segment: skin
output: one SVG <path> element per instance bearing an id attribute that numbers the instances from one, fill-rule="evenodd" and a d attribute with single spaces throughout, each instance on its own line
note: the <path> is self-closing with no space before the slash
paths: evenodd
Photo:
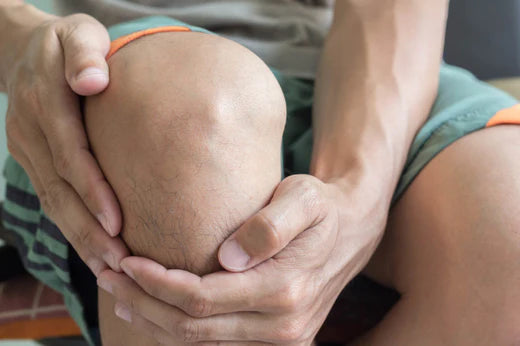
<path id="1" fill-rule="evenodd" d="M 426 117 L 436 94 L 447 6 L 447 2 L 403 1 L 384 2 L 360 1 L 338 2 L 335 11 L 335 21 L 325 45 L 315 93 L 314 125 L 316 130 L 311 175 L 293 176 L 280 182 L 268 206 L 244 223 L 219 249 L 219 261 L 226 270 L 240 273 L 218 273 L 199 277 L 179 270 L 166 270 L 163 266 L 140 257 L 130 257 L 123 260 L 120 266 L 137 284 L 125 281 L 109 272 L 100 275 L 100 285 L 110 285 L 114 294 L 122 303 L 134 308 L 126 313 L 135 328 L 155 333 L 159 330 L 172 338 L 179 337 L 177 329 L 168 328 L 168 317 L 174 308 L 185 312 L 184 321 L 190 329 L 182 331 L 181 336 L 192 341 L 222 340 L 223 334 L 227 339 L 242 340 L 245 332 L 247 340 L 283 344 L 309 344 L 339 293 L 348 281 L 363 269 L 376 249 L 385 229 L 390 201 L 413 136 Z M 273 304 L 277 313 L 267 326 L 259 321 L 273 311 Z M 368 274 L 382 272 L 386 263 L 382 261 Z M 271 290 L 278 299 L 265 300 L 259 299 Z M 245 255 L 231 245 L 233 241 L 239 244 Z M 251 327 L 245 331 L 236 329 L 237 324 Z M 244 311 L 256 311 L 254 316 L 244 315 Z M 192 297 L 191 304 L 186 304 L 185 296 Z M 365 53 L 352 56 L 352 51 Z M 410 309 L 409 315 L 418 313 Z M 291 268 L 288 272 L 279 268 Z"/>
<path id="2" fill-rule="evenodd" d="M 112 237 L 118 234 L 121 226 L 121 217 L 117 199 L 90 152 L 83 124 L 77 95 L 91 95 L 102 91 L 108 84 L 107 66 L 104 57 L 109 48 L 109 38 L 105 28 L 93 18 L 85 15 L 75 15 L 62 18 L 49 15 L 19 1 L 0 0 L 0 30 L 13 34 L 2 36 L 0 44 L 0 91 L 7 91 L 9 102 L 6 118 L 6 127 L 8 148 L 11 154 L 22 166 L 29 176 L 46 214 L 52 219 L 83 260 L 96 275 L 108 267 L 120 272 L 119 261 L 129 254 L 121 239 Z"/>
<path id="3" fill-rule="evenodd" d="M 85 119 L 88 136 L 97 160 L 119 199 L 124 221 L 121 234 L 132 253 L 152 259 L 169 268 L 184 269 L 200 275 L 221 270 L 216 254 L 220 244 L 249 217 L 266 205 L 281 178 L 280 151 L 286 108 L 282 92 L 271 72 L 260 59 L 240 45 L 216 36 L 199 33 L 165 33 L 142 38 L 126 46 L 109 60 L 111 84 L 102 94 L 87 98 L 85 105 Z M 128 328 L 128 324 L 114 315 L 115 297 L 99 291 L 100 326 L 104 345 L 154 345 L 154 340 L 142 332 Z M 173 315 L 170 325 L 176 325 Z M 178 338 L 173 344 L 183 344 Z"/>
<path id="4" fill-rule="evenodd" d="M 336 20 L 325 47 L 316 90 L 315 125 L 317 131 L 311 176 L 297 176 L 280 182 L 268 206 L 244 223 L 230 239 L 241 245 L 247 257 L 225 242 L 219 252 L 220 264 L 228 270 L 245 272 L 212 274 L 200 277 L 185 271 L 166 271 L 163 266 L 145 258 L 131 257 L 122 261 L 121 266 L 133 281 L 107 270 L 100 283 L 109 284 L 117 299 L 134 309 L 129 314 L 134 328 L 156 335 L 173 335 L 165 324 L 175 309 L 185 311 L 183 337 L 212 339 L 239 337 L 235 325 L 240 325 L 248 340 L 257 340 L 285 320 L 283 331 L 269 335 L 273 342 L 308 344 L 321 319 L 311 317 L 324 315 L 345 283 L 369 261 L 385 228 L 389 202 L 413 134 L 424 120 L 435 96 L 447 1 L 429 2 L 416 0 L 374 1 L 351 0 L 338 3 L 335 12 Z M 517 156 L 513 150 L 495 158 L 497 149 L 481 157 L 480 153 L 488 145 L 499 149 L 516 142 L 516 132 L 507 134 L 494 129 L 482 131 L 482 135 L 456 151 L 458 142 L 438 157 L 427 179 L 449 173 L 464 157 L 475 158 L 433 188 L 414 183 L 403 199 L 418 217 L 406 219 L 402 211 L 400 228 L 387 230 L 397 241 L 381 243 L 382 255 L 377 255 L 366 270 L 375 278 L 407 291 L 407 295 L 370 338 L 370 344 L 384 343 L 394 337 L 404 345 L 424 342 L 462 344 L 467 341 L 515 344 L 519 338 L 515 289 L 519 272 L 510 263 L 518 263 L 515 213 L 489 213 L 483 226 L 468 213 L 474 210 L 487 210 L 496 205 L 514 206 L 518 198 L 517 190 L 504 188 L 496 182 L 514 181 L 514 175 L 496 175 L 516 173 L 513 161 Z M 51 90 L 67 90 L 75 85 L 74 80 L 66 79 L 69 64 L 20 48 L 32 42 L 45 42 L 32 27 L 21 25 L 22 12 L 11 8 L 15 1 L 0 2 L 2 21 L 14 33 L 4 40 L 13 40 L 15 49 L 1 56 L 0 66 L 2 85 L 16 105 L 23 104 L 14 97 L 31 85 L 16 73 L 23 64 L 14 65 L 15 57 L 22 57 L 30 68 L 36 61 L 53 62 L 37 65 L 38 76 L 49 76 L 44 85 L 59 86 Z M 42 166 L 31 169 L 34 160 L 26 159 L 24 165 L 33 180 L 40 179 L 33 172 L 51 176 L 45 182 L 67 180 L 70 184 L 50 184 L 55 188 L 48 194 L 56 204 L 73 191 L 81 191 L 81 184 L 94 176 L 96 169 L 79 170 L 80 164 L 62 165 L 62 174 L 57 175 L 49 153 L 34 151 L 35 146 L 21 145 L 23 138 L 31 138 L 48 148 L 54 147 L 26 129 L 46 131 L 36 103 L 31 103 L 30 109 L 9 114 L 26 114 L 25 136 L 16 135 L 17 126 L 9 125 L 11 147 L 19 159 L 41 157 Z M 427 271 L 434 283 L 440 285 L 434 296 L 419 289 L 420 281 L 405 285 L 394 266 L 388 267 L 395 257 L 401 269 L 412 270 L 415 262 L 420 269 L 432 268 L 443 258 L 437 271 Z M 108 208 L 87 209 L 79 198 L 68 197 L 65 211 L 54 217 L 72 220 L 72 210 L 78 210 L 76 219 L 85 227 L 100 229 L 93 216 Z M 239 312 L 244 305 L 257 312 L 256 317 L 270 316 L 264 312 L 275 305 L 276 315 L 266 325 Z M 412 244 L 440 244 L 431 251 L 401 251 L 407 240 Z M 63 42 L 65 54 L 79 50 L 70 49 L 59 30 L 53 25 L 50 30 Z M 436 212 L 440 203 L 426 203 L 430 199 L 448 203 L 452 208 Z M 272 288 L 275 299 L 259 300 L 268 288 Z M 66 222 L 57 220 L 59 227 L 73 240 Z M 95 242 L 82 255 L 107 253 L 94 249 Z M 82 148 L 65 139 L 61 147 Z M 192 305 L 178 299 L 184 296 L 192 297 Z M 44 22 L 65 25 L 62 18 Z M 65 123 L 67 118 L 57 116 L 55 124 Z M 497 275 L 493 281 L 482 280 L 485 275 Z M 408 321 L 414 321 L 414 328 L 402 328 Z M 48 100 L 40 87 L 39 100 Z M 482 261 L 480 253 L 489 253 L 488 260 Z M 274 223 L 282 215 L 288 223 Z M 424 235 L 410 231 L 424 227 Z M 479 171 L 475 180 L 463 180 Z M 67 96 L 57 96 L 62 106 Z M 106 205 L 110 205 L 107 199 L 95 197 Z M 318 242 L 305 240 L 316 236 L 320 238 Z M 92 33 L 93 43 L 102 41 Z M 474 304 L 476 296 L 485 304 Z M 251 247 L 253 243 L 265 245 L 259 248 Z M 469 190 L 464 183 L 476 184 Z M 123 258 L 121 250 L 115 258 Z M 310 268 L 300 264 L 311 262 Z M 99 190 L 103 183 L 93 185 Z M 308 287 L 327 287 L 314 290 Z"/>
<path id="5" fill-rule="evenodd" d="M 479 131 L 459 140 L 439 154 L 419 175 L 392 211 L 385 236 L 368 269 L 378 279 L 399 290 L 404 296 L 379 325 L 357 344 L 364 345 L 385 345 L 390 340 L 400 345 L 518 345 L 520 341 L 520 294 L 517 288 L 520 281 L 520 272 L 517 266 L 520 255 L 519 218 L 516 205 L 520 198 L 518 182 L 519 164 L 514 158 L 519 154 L 520 128 L 505 125 Z"/>

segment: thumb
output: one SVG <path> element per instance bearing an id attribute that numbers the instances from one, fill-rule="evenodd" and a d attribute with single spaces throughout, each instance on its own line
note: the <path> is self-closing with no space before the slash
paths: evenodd
<path id="1" fill-rule="evenodd" d="M 302 232 L 316 225 L 323 219 L 325 210 L 320 191 L 321 182 L 317 179 L 309 176 L 299 175 L 301 176 L 292 176 L 281 182 L 269 204 L 250 218 L 220 246 L 218 255 L 220 263 L 226 270 L 237 272 L 246 270 L 270 258 L 278 253 L 291 241 Z"/>
<path id="2" fill-rule="evenodd" d="M 107 87 L 109 80 L 108 67 L 105 57 L 110 47 L 110 39 L 107 31 L 103 25 L 93 18 L 87 15 L 81 14 L 76 14 L 64 18 L 62 24 L 57 28 L 57 33 L 63 48 L 65 63 L 65 74 L 67 82 L 75 93 L 85 96 L 96 94 L 102 91 Z"/>

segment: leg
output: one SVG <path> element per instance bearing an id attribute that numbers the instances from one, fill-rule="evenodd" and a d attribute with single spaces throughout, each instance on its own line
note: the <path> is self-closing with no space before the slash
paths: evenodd
<path id="1" fill-rule="evenodd" d="M 520 260 L 520 217 L 517 210 L 520 199 L 520 164 L 517 158 L 520 154 L 520 129 L 515 126 L 501 126 L 476 132 L 459 140 L 447 148 L 425 167 L 391 212 L 387 232 L 376 254 L 367 269 L 367 273 L 377 280 L 397 288 L 403 295 L 401 300 L 378 326 L 363 339 L 359 344 L 386 345 L 390 340 L 397 345 L 515 345 L 520 343 L 520 270 L 518 264 Z"/>
<path id="2" fill-rule="evenodd" d="M 122 236 L 133 253 L 151 258 L 168 267 L 181 268 L 200 274 L 217 270 L 216 250 L 222 241 L 247 218 L 266 204 L 280 179 L 280 146 L 285 117 L 285 104 L 278 84 L 266 66 L 253 54 L 235 43 L 212 35 L 196 33 L 168 33 L 144 37 L 128 45 L 110 59 L 111 85 L 102 95 L 88 99 L 85 110 L 87 129 L 93 150 L 122 207 L 124 223 Z M 151 340 L 128 329 L 125 323 L 113 315 L 113 299 L 99 291 L 100 324 L 104 345 L 153 345 Z"/>

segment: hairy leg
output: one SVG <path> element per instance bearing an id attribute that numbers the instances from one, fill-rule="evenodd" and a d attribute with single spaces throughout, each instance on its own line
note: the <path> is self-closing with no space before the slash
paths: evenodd
<path id="1" fill-rule="evenodd" d="M 396 345 L 520 345 L 520 215 L 517 210 L 520 203 L 520 128 L 515 126 L 499 126 L 480 131 L 463 138 L 447 148 L 426 166 L 391 212 L 387 231 L 381 244 L 366 271 L 373 278 L 396 288 L 403 294 L 402 298 L 379 325 L 358 343 L 365 345 Z"/>
<path id="2" fill-rule="evenodd" d="M 151 258 L 170 268 L 181 268 L 200 274 L 219 270 L 216 252 L 221 242 L 246 219 L 266 204 L 280 179 L 280 156 L 281 140 L 285 119 L 285 105 L 282 93 L 272 73 L 258 58 L 241 46 L 216 36 L 198 33 L 164 33 L 141 38 L 125 47 L 110 59 L 111 84 L 103 94 L 88 99 L 85 106 L 85 117 L 90 144 L 108 180 L 114 189 L 122 209 L 124 223 L 121 235 L 134 254 Z M 113 298 L 99 291 L 100 325 L 104 345 L 153 345 L 152 340 L 131 330 L 113 314 Z"/>

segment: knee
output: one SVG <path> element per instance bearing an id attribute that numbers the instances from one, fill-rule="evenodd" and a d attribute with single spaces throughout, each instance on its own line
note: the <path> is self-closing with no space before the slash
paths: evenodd
<path id="1" fill-rule="evenodd" d="M 168 33 L 143 37 L 124 47 L 109 60 L 111 84 L 103 94 L 89 98 L 86 107 L 89 135 L 94 136 L 101 131 L 107 131 L 111 124 L 126 125 L 125 130 L 135 130 L 139 136 L 153 135 L 156 142 L 161 135 L 171 139 L 173 131 L 185 140 L 209 140 L 214 136 L 252 136 L 270 135 L 275 140 L 280 140 L 285 122 L 285 102 L 280 87 L 268 67 L 255 55 L 245 48 L 231 41 L 214 35 L 199 33 Z M 103 118 L 101 114 L 111 114 Z"/>
<path id="2" fill-rule="evenodd" d="M 91 147 L 104 173 L 119 199 L 124 219 L 123 237 L 133 252 L 151 257 L 169 266 L 186 267 L 195 271 L 207 271 L 209 266 L 195 262 L 205 262 L 192 257 L 208 258 L 227 235 L 250 215 L 266 203 L 280 178 L 280 150 L 285 117 L 284 97 L 276 80 L 265 64 L 250 51 L 231 41 L 211 35 L 198 33 L 173 33 L 148 36 L 131 43 L 109 59 L 111 85 L 101 94 L 87 99 L 85 105 L 85 121 Z"/>
<path id="3" fill-rule="evenodd" d="M 172 154 L 176 158 L 175 163 L 182 161 L 185 166 L 174 169 L 195 172 L 201 164 L 216 161 L 235 166 L 262 159 L 267 167 L 279 165 L 282 135 L 285 122 L 285 101 L 279 85 L 268 67 L 255 55 L 245 48 L 229 40 L 208 34 L 198 33 L 170 33 L 148 36 L 137 40 L 124 47 L 109 60 L 110 74 L 110 85 L 102 94 L 88 98 L 85 104 L 85 122 L 92 149 L 102 167 L 129 165 L 131 160 L 139 165 L 129 168 L 136 174 L 146 175 L 149 170 L 166 170 L 164 157 Z M 116 155 L 115 152 L 131 154 L 132 158 Z"/>

